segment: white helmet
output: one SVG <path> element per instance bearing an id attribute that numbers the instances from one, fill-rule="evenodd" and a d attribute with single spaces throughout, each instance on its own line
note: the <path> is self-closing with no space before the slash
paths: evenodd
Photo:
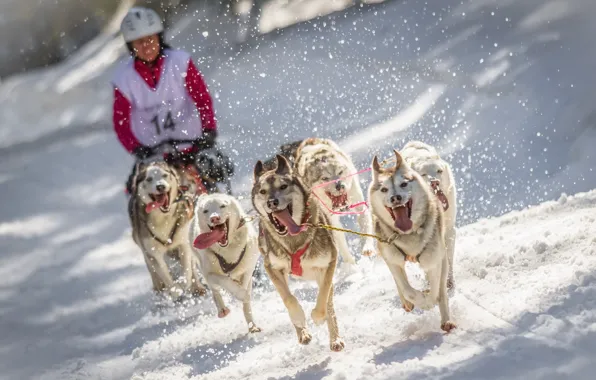
<path id="1" fill-rule="evenodd" d="M 161 18 L 153 9 L 141 7 L 132 7 L 128 12 L 124 18 L 121 25 L 121 29 L 125 42 L 130 42 L 140 38 L 160 33 L 164 30 Z"/>

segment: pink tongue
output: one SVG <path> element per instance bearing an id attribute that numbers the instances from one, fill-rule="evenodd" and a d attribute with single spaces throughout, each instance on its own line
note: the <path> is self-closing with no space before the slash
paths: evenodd
<path id="1" fill-rule="evenodd" d="M 282 211 L 274 212 L 273 214 L 276 219 L 287 228 L 290 235 L 293 236 L 298 235 L 303 229 L 295 223 L 290 214 L 287 208 Z"/>
<path id="2" fill-rule="evenodd" d="M 403 232 L 409 231 L 412 227 L 412 222 L 408 216 L 408 207 L 397 207 L 392 209 L 394 214 L 395 220 L 394 224 L 396 228 Z"/>
<path id="3" fill-rule="evenodd" d="M 160 208 L 161 207 L 166 203 L 167 197 L 166 195 L 160 195 L 162 196 L 158 196 L 157 200 L 149 203 L 150 204 L 147 204 L 145 209 L 146 213 L 149 213 L 156 209 Z"/>
<path id="4" fill-rule="evenodd" d="M 225 230 L 223 225 L 216 227 L 209 232 L 203 233 L 198 235 L 195 239 L 193 245 L 198 249 L 205 249 L 209 247 L 219 241 L 225 237 Z"/>

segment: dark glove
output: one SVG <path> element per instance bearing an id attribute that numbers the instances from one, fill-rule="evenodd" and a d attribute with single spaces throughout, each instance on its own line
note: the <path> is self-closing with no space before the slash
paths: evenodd
<path id="1" fill-rule="evenodd" d="M 215 144 L 215 142 L 217 135 L 217 131 L 215 130 L 205 130 L 207 131 L 203 131 L 202 136 L 198 139 L 196 140 L 195 145 L 200 150 L 208 149 L 212 148 Z"/>
<path id="2" fill-rule="evenodd" d="M 133 150 L 133 154 L 139 159 L 142 160 L 147 158 L 153 155 L 154 153 L 152 149 L 152 148 L 144 146 L 139 146 Z"/>

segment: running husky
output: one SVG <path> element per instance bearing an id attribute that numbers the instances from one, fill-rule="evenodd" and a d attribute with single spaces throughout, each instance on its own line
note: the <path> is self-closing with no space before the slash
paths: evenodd
<path id="1" fill-rule="evenodd" d="M 225 305 L 219 289 L 223 288 L 229 292 L 236 298 L 242 301 L 244 314 L 250 333 L 261 332 L 260 328 L 256 326 L 253 320 L 250 301 L 252 290 L 252 277 L 259 255 L 257 239 L 257 234 L 253 226 L 246 222 L 246 215 L 238 201 L 230 195 L 216 193 L 209 195 L 202 195 L 197 199 L 194 216 L 189 232 L 190 241 L 192 241 L 200 263 L 202 273 L 208 285 L 211 289 L 218 312 L 218 317 L 223 318 L 231 312 Z"/>
<path id="2" fill-rule="evenodd" d="M 317 282 L 319 289 L 315 307 L 310 315 L 316 325 L 327 321 L 331 350 L 340 351 L 344 349 L 344 343 L 339 335 L 333 300 L 333 277 L 336 267 L 338 254 L 332 233 L 328 230 L 305 226 L 308 224 L 330 223 L 328 214 L 324 212 L 321 205 L 308 197 L 308 193 L 290 166 L 289 162 L 282 156 L 278 154 L 276 170 L 266 170 L 261 161 L 257 162 L 254 171 L 254 182 L 251 195 L 253 206 L 260 216 L 259 248 L 264 258 L 264 266 L 267 273 L 282 299 L 289 313 L 291 321 L 295 328 L 300 344 L 307 344 L 313 339 L 307 328 L 305 314 L 300 304 L 289 288 L 289 275 Z"/>
<path id="3" fill-rule="evenodd" d="M 144 258 L 152 280 L 154 290 L 159 292 L 166 290 L 175 301 L 185 292 L 192 291 L 192 293 L 201 295 L 205 294 L 206 290 L 199 280 L 197 262 L 194 258 L 188 239 L 188 233 L 189 223 L 193 213 L 193 201 L 192 197 L 180 189 L 180 173 L 164 162 L 152 162 L 147 164 L 139 163 L 135 169 L 132 191 L 128 206 L 128 211 L 132 229 L 132 237 L 143 253 Z M 169 269 L 166 262 L 166 255 L 177 258 L 181 262 L 183 281 L 182 285 L 174 283 Z"/>
<path id="4" fill-rule="evenodd" d="M 429 309 L 438 303 L 441 316 L 441 329 L 448 332 L 457 326 L 451 321 L 447 288 L 447 279 L 449 268 L 447 249 L 445 243 L 445 215 L 442 204 L 433 191 L 429 183 L 425 180 L 404 161 L 399 153 L 394 150 L 396 162 L 394 167 L 386 169 L 381 167 L 375 155 L 372 164 L 373 179 L 369 188 L 369 198 L 375 224 L 375 234 L 385 240 L 379 243 L 381 255 L 388 266 L 394 278 L 403 308 L 409 312 L 416 306 L 422 309 Z M 405 261 L 418 262 L 425 273 L 430 285 L 430 293 L 424 293 L 411 287 L 405 271 Z"/>
<path id="5" fill-rule="evenodd" d="M 310 138 L 303 141 L 297 149 L 295 167 L 307 188 L 312 188 L 330 181 L 327 185 L 313 189 L 317 196 L 324 202 L 327 209 L 334 210 L 342 210 L 351 204 L 365 201 L 355 166 L 349 157 L 342 151 L 338 145 L 329 139 Z M 342 257 L 347 262 L 354 265 L 355 261 L 350 252 L 344 233 L 334 231 L 335 239 L 339 246 L 339 251 Z M 373 229 L 371 215 L 367 208 L 363 213 L 358 215 L 357 220 L 361 231 L 370 235 Z M 374 256 L 376 252 L 374 238 L 366 237 L 364 241 L 363 252 L 364 256 Z M 331 219 L 334 226 L 342 227 L 340 215 L 332 214 Z"/>
<path id="6" fill-rule="evenodd" d="M 401 151 L 401 155 L 406 162 L 425 179 L 430 183 L 435 193 L 443 205 L 445 213 L 445 239 L 448 251 L 449 265 L 449 273 L 447 283 L 447 289 L 454 289 L 455 285 L 453 275 L 453 262 L 455 246 L 456 232 L 455 224 L 457 211 L 455 182 L 450 164 L 441 159 L 435 148 L 429 145 L 419 141 L 411 141 L 406 144 Z"/>

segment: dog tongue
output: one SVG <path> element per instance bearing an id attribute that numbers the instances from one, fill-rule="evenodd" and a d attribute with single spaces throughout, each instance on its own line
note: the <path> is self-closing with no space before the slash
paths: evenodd
<path id="1" fill-rule="evenodd" d="M 198 249 L 205 249 L 209 247 L 219 241 L 225 237 L 225 229 L 224 225 L 213 227 L 215 228 L 209 232 L 203 233 L 198 235 L 195 239 L 193 243 L 194 247 Z"/>
<path id="2" fill-rule="evenodd" d="M 292 217 L 287 208 L 282 211 L 278 211 L 273 213 L 274 217 L 282 224 L 288 229 L 288 233 L 292 236 L 298 235 L 303 229 L 295 223 Z"/>
<path id="3" fill-rule="evenodd" d="M 166 203 L 167 197 L 165 194 L 163 195 L 159 195 L 156 200 L 147 204 L 145 209 L 146 213 L 149 213 L 156 209 L 160 208 L 161 207 Z"/>
<path id="4" fill-rule="evenodd" d="M 401 207 L 397 207 L 392 209 L 395 219 L 394 226 L 401 231 L 405 232 L 410 230 L 412 227 L 412 222 L 408 216 L 408 206 L 403 206 Z"/>

